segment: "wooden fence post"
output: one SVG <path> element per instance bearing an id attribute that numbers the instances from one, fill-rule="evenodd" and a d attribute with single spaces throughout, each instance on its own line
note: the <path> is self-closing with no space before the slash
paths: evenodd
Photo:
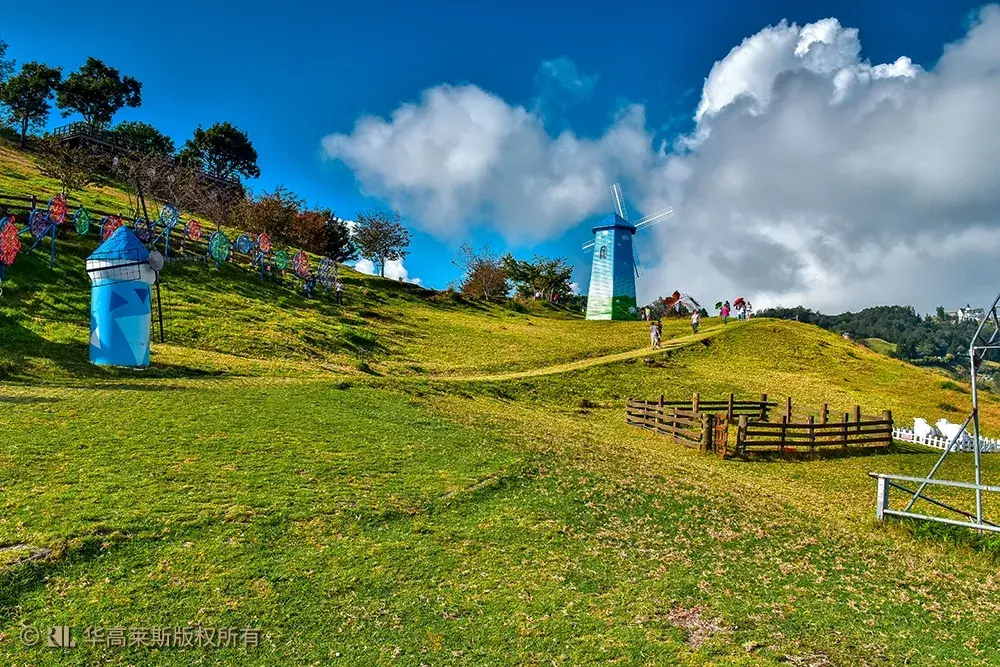
<path id="1" fill-rule="evenodd" d="M 883 420 L 887 421 L 888 423 L 887 429 L 889 434 L 887 440 L 888 445 L 892 446 L 893 440 L 893 423 L 891 410 L 883 410 Z"/>
<path id="2" fill-rule="evenodd" d="M 782 457 L 784 455 L 784 451 L 788 421 L 789 421 L 787 416 L 783 415 L 781 421 L 781 428 L 779 438 L 779 453 Z"/>
<path id="3" fill-rule="evenodd" d="M 692 398 L 692 411 L 698 414 L 699 410 L 699 393 L 695 392 Z"/>
<path id="4" fill-rule="evenodd" d="M 827 403 L 823 403 L 821 409 L 821 424 L 828 424 L 828 414 L 829 412 Z"/>
<path id="5" fill-rule="evenodd" d="M 730 393 L 728 399 L 727 416 L 727 420 L 731 421 L 733 419 L 734 403 L 734 397 L 733 393 Z"/>
<path id="6" fill-rule="evenodd" d="M 702 413 L 702 433 L 700 449 L 701 452 L 707 452 L 712 450 L 713 446 L 714 422 L 714 415 L 707 413 Z"/>
<path id="7" fill-rule="evenodd" d="M 785 410 L 786 421 L 790 422 L 792 418 L 792 400 L 791 396 L 788 396 L 786 402 L 786 412 Z"/>
<path id="8" fill-rule="evenodd" d="M 767 394 L 765 393 L 761 395 L 760 415 L 759 417 L 760 421 L 767 421 L 768 417 Z"/>
<path id="9" fill-rule="evenodd" d="M 815 443 L 814 416 L 810 415 L 808 419 L 808 423 L 809 427 L 808 431 L 810 444 L 810 452 L 815 452 Z"/>
<path id="10" fill-rule="evenodd" d="M 663 422 L 664 404 L 664 396 L 665 395 L 661 394 L 658 401 L 657 414 L 654 425 L 657 433 L 660 433 L 661 431 L 660 427 Z"/>
<path id="11" fill-rule="evenodd" d="M 847 412 L 845 412 L 843 417 L 842 430 L 842 446 L 845 450 L 847 448 L 848 438 L 848 424 L 850 420 L 850 414 Z"/>
<path id="12" fill-rule="evenodd" d="M 862 418 L 861 409 L 860 405 L 856 405 L 855 410 L 856 432 L 859 433 L 861 432 L 861 424 Z"/>
<path id="13" fill-rule="evenodd" d="M 741 454 L 744 450 L 747 436 L 747 429 L 748 417 L 745 415 L 740 415 L 738 423 L 737 436 L 736 451 Z"/>

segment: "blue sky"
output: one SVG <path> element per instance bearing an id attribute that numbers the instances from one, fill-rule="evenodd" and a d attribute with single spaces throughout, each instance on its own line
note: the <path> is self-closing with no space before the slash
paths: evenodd
<path id="1" fill-rule="evenodd" d="M 331 207 L 343 218 L 381 200 L 364 197 L 350 167 L 324 158 L 320 140 L 331 133 L 350 134 L 356 120 L 365 114 L 388 118 L 401 103 L 419 101 L 422 91 L 444 83 L 474 85 L 512 105 L 536 111 L 551 135 L 567 129 L 582 137 L 601 137 L 627 102 L 644 105 L 646 126 L 657 142 L 694 129 L 692 117 L 711 67 L 744 39 L 785 18 L 801 25 L 830 16 L 861 31 L 862 59 L 889 64 L 903 54 L 925 69 L 933 68 L 944 44 L 963 37 L 973 3 L 920 1 L 795 2 L 623 2 L 594 4 L 575 2 L 403 2 L 349 3 L 291 0 L 280 4 L 250 0 L 238 4 L 213 0 L 140 3 L 110 0 L 89 4 L 52 0 L 41 3 L 12 3 L 0 18 L 0 35 L 17 61 L 41 60 L 70 72 L 92 55 L 143 81 L 143 107 L 121 111 L 115 120 L 142 119 L 168 133 L 179 147 L 197 125 L 229 120 L 248 132 L 258 151 L 262 177 L 250 184 L 257 189 L 283 184 L 313 203 Z M 565 255 L 577 266 L 576 279 L 586 285 L 590 260 L 580 252 L 594 215 L 539 240 L 520 242 L 474 220 L 457 232 L 431 234 L 417 230 L 433 228 L 410 216 L 416 234 L 406 269 L 428 286 L 445 287 L 456 275 L 449 261 L 460 241 L 489 242 L 496 248 L 530 256 L 531 252 Z M 61 39 L 46 39 L 38 24 L 41 16 L 61 17 Z M 54 113 L 50 126 L 68 122 Z"/>

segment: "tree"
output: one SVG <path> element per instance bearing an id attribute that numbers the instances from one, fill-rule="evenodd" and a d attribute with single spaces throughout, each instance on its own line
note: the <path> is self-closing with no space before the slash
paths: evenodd
<path id="1" fill-rule="evenodd" d="M 458 258 L 452 263 L 462 271 L 461 291 L 471 296 L 493 302 L 501 302 L 509 298 L 510 286 L 501 260 L 485 245 L 478 251 L 469 243 L 463 243 L 460 249 Z"/>
<path id="2" fill-rule="evenodd" d="M 107 127 L 111 122 L 115 113 L 125 107 L 136 108 L 141 105 L 141 83 L 133 77 L 121 76 L 119 70 L 109 67 L 100 60 L 90 56 L 83 66 L 77 71 L 71 73 L 59 88 L 56 104 L 63 110 L 63 116 L 68 116 L 75 112 L 81 113 L 87 123 L 100 127 Z"/>
<path id="3" fill-rule="evenodd" d="M 385 264 L 389 261 L 399 260 L 407 256 L 410 237 L 408 230 L 401 224 L 401 216 L 395 211 L 390 212 L 379 209 L 359 213 L 357 217 L 357 226 L 354 238 L 355 243 L 361 256 L 379 265 L 381 278 L 385 276 Z"/>
<path id="4" fill-rule="evenodd" d="M 175 153 L 175 148 L 173 140 L 148 123 L 132 121 L 126 121 L 118 124 L 112 131 L 116 141 L 120 146 L 128 151 L 142 155 L 157 155 L 166 156 Z"/>
<path id="5" fill-rule="evenodd" d="M 6 107 L 9 120 L 20 128 L 20 146 L 24 146 L 27 133 L 29 129 L 43 126 L 48 117 L 51 107 L 49 103 L 61 80 L 61 70 L 35 61 L 23 64 L 19 73 L 0 84 L 0 102 Z"/>
<path id="6" fill-rule="evenodd" d="M 261 174 L 257 164 L 258 155 L 247 135 L 228 122 L 214 124 L 206 130 L 200 126 L 196 129 L 192 138 L 187 141 L 179 156 L 182 161 L 194 165 L 221 179 L 227 180 L 239 175 L 250 178 L 257 178 Z"/>
<path id="7" fill-rule="evenodd" d="M 342 263 L 356 260 L 359 256 L 353 240 L 351 231 L 346 222 L 330 214 L 325 226 L 325 243 L 323 254 L 334 262 Z"/>
<path id="8" fill-rule="evenodd" d="M 38 151 L 38 159 L 41 173 L 60 182 L 63 194 L 69 196 L 73 191 L 80 190 L 87 186 L 93 179 L 94 167 L 98 163 L 91 151 L 83 148 L 74 148 L 60 144 L 56 139 L 50 138 L 42 141 Z"/>
<path id="9" fill-rule="evenodd" d="M 571 291 L 571 280 L 573 268 L 564 258 L 548 258 L 535 255 L 532 261 L 518 260 L 508 253 L 501 261 L 503 267 L 509 280 L 513 282 L 518 293 L 523 299 L 538 296 L 547 300 L 555 294 L 568 295 Z"/>
<path id="10" fill-rule="evenodd" d="M 6 59 L 6 55 L 8 47 L 7 43 L 0 39 L 0 83 L 3 83 L 8 77 L 12 75 L 15 68 L 15 61 L 12 59 Z"/>
<path id="11" fill-rule="evenodd" d="M 255 233 L 267 233 L 275 242 L 289 243 L 293 228 L 304 202 L 292 192 L 278 185 L 273 192 L 265 192 L 255 198 L 244 200 L 237 208 L 236 215 L 239 225 L 248 231 Z"/>

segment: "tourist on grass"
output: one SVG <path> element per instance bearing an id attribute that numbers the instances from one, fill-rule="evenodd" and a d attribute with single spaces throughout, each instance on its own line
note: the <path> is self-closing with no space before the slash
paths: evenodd
<path id="1" fill-rule="evenodd" d="M 336 304 L 342 304 L 342 298 L 344 286 L 341 280 L 338 278 L 336 281 L 335 286 Z"/>
<path id="2" fill-rule="evenodd" d="M 659 323 L 653 322 L 650 327 L 650 334 L 651 346 L 654 350 L 660 346 L 660 341 L 661 331 L 658 326 Z"/>
<path id="3" fill-rule="evenodd" d="M 691 323 L 692 329 L 694 334 L 697 334 L 700 322 L 700 315 L 699 311 L 695 310 L 692 314 L 691 319 Z"/>
<path id="4" fill-rule="evenodd" d="M 728 316 L 729 318 L 731 308 L 730 303 L 726 300 L 720 310 L 720 314 L 723 321 L 724 325 L 727 324 Z"/>

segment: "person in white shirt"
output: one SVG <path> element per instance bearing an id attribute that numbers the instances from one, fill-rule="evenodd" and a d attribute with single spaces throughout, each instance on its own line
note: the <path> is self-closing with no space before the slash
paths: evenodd
<path id="1" fill-rule="evenodd" d="M 700 322 L 700 314 L 697 310 L 692 313 L 691 320 L 691 324 L 693 333 L 697 334 Z"/>

